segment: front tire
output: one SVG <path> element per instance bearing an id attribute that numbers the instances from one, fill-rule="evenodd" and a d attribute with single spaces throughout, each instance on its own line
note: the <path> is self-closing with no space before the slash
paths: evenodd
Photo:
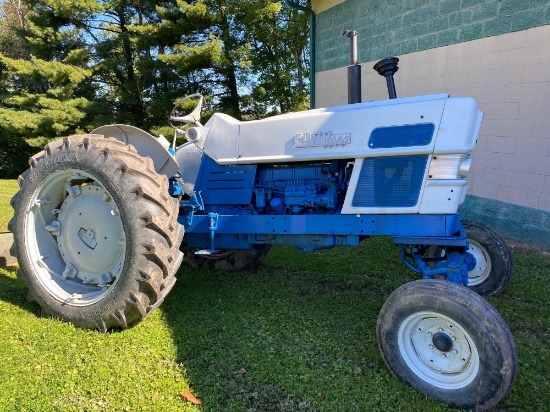
<path id="1" fill-rule="evenodd" d="M 517 356 L 512 336 L 505 322 L 495 309 L 481 297 L 467 288 L 442 280 L 419 280 L 402 286 L 392 293 L 383 306 L 377 321 L 377 340 L 384 361 L 393 374 L 420 391 L 455 407 L 486 410 L 502 400 L 512 386 L 517 373 Z"/>
<path id="2" fill-rule="evenodd" d="M 29 160 L 30 168 L 19 177 L 20 190 L 11 201 L 16 214 L 10 224 L 14 235 L 15 253 L 19 262 L 21 276 L 28 286 L 30 299 L 37 301 L 45 315 L 56 317 L 82 328 L 94 328 L 104 332 L 112 328 L 128 328 L 138 323 L 160 305 L 175 282 L 175 274 L 183 258 L 179 248 L 183 235 L 183 227 L 177 223 L 178 201 L 169 196 L 166 178 L 156 173 L 151 159 L 140 157 L 132 146 L 96 135 L 70 136 L 50 144 Z"/>

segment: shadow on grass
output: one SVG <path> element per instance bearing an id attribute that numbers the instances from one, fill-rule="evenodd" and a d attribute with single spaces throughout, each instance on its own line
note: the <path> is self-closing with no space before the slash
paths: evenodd
<path id="1" fill-rule="evenodd" d="M 411 410 L 431 404 L 437 410 L 442 407 L 438 402 L 429 400 L 391 376 L 378 352 L 375 330 L 378 313 L 388 294 L 403 282 L 409 280 L 407 271 L 401 268 L 397 276 L 381 276 L 365 261 L 364 248 L 341 248 L 313 254 L 305 254 L 291 247 L 277 247 L 257 270 L 235 273 L 181 268 L 176 286 L 161 307 L 178 349 L 178 361 L 185 369 L 195 395 L 202 398 L 204 410 L 255 410 L 259 411 L 334 410 L 385 410 L 399 399 L 411 402 Z"/>
<path id="2" fill-rule="evenodd" d="M 312 254 L 305 254 L 291 247 L 275 247 L 257 270 L 233 273 L 182 268 L 175 286 L 160 309 L 177 348 L 176 358 L 194 394 L 203 400 L 202 410 L 245 411 L 363 411 L 390 410 L 413 411 L 422 410 L 439 411 L 452 410 L 441 403 L 421 394 L 390 375 L 378 352 L 375 331 L 378 313 L 387 296 L 400 285 L 416 278 L 400 261 L 398 251 L 391 242 L 373 239 L 355 248 L 337 248 Z M 501 296 L 488 299 L 506 319 L 516 341 L 520 365 L 518 378 L 510 393 L 497 407 L 501 410 L 547 410 L 550 403 L 550 350 L 548 344 L 550 325 L 550 260 L 525 254 L 516 254 L 516 271 L 511 283 Z M 27 289 L 24 282 L 16 279 L 16 267 L 0 269 L 0 300 L 16 306 L 39 317 L 39 305 L 26 301 Z"/>
<path id="3" fill-rule="evenodd" d="M 28 289 L 24 282 L 16 278 L 17 266 L 9 266 L 8 267 L 0 268 L 0 300 L 12 304 L 38 316 L 39 316 L 41 311 L 39 306 L 34 302 L 29 302 L 27 298 L 28 293 Z"/>
<path id="4" fill-rule="evenodd" d="M 378 313 L 387 296 L 400 285 L 417 278 L 401 263 L 394 245 L 383 239 L 372 239 L 356 248 L 338 248 L 307 255 L 290 247 L 275 247 L 257 270 L 237 273 L 180 269 L 176 286 L 162 306 L 164 317 L 172 331 L 178 352 L 178 359 L 193 386 L 190 390 L 203 399 L 203 410 L 270 411 L 366 411 L 389 410 L 414 411 L 420 410 L 441 411 L 456 410 L 418 392 L 392 376 L 385 366 L 378 351 L 375 332 Z M 519 375 L 509 394 L 496 407 L 500 410 L 547 410 L 550 403 L 550 351 L 547 344 L 550 331 L 550 260 L 527 254 L 515 254 L 516 268 L 514 278 L 503 294 L 489 299 L 506 320 L 515 338 L 519 359 Z"/>

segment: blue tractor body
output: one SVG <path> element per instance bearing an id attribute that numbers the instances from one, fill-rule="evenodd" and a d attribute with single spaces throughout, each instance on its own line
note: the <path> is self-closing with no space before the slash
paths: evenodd
<path id="1" fill-rule="evenodd" d="M 182 195 L 179 222 L 186 227 L 186 243 L 190 250 L 215 256 L 216 252 L 232 250 L 253 250 L 264 245 L 289 244 L 307 252 L 343 245 L 354 246 L 370 236 L 390 236 L 401 249 L 404 262 L 427 279 L 439 275 L 459 284 L 468 284 L 468 270 L 475 266 L 475 258 L 467 253 L 468 244 L 456 210 L 466 194 L 469 156 L 475 142 L 482 115 L 472 99 L 451 99 L 446 94 L 379 102 L 372 102 L 279 116 L 254 122 L 239 122 L 224 115 L 215 116 L 204 126 L 189 129 L 186 134 L 190 142 L 177 149 L 175 157 L 180 165 L 180 177 L 172 179 L 172 195 Z M 433 258 L 433 265 L 423 256 L 431 245 L 449 251 L 447 259 Z M 462 125 L 453 131 L 452 127 L 456 122 Z M 352 128 L 348 121 L 356 121 Z M 303 133 L 304 127 L 312 131 Z"/>

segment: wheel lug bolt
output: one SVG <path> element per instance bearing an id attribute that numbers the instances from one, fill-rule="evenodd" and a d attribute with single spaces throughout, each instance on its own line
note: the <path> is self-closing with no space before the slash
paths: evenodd
<path id="1" fill-rule="evenodd" d="M 442 358 L 446 358 L 446 354 L 443 353 L 441 354 Z"/>
<path id="2" fill-rule="evenodd" d="M 456 350 L 453 350 L 453 353 L 456 354 L 458 353 L 458 350 L 454 349 Z"/>
<path id="3" fill-rule="evenodd" d="M 442 332 L 444 330 L 442 329 L 444 328 L 440 327 L 439 326 L 438 331 Z"/>
<path id="4" fill-rule="evenodd" d="M 430 332 L 428 332 L 427 335 L 428 337 L 432 337 L 430 336 L 434 335 Z"/>
<path id="5" fill-rule="evenodd" d="M 434 349 L 434 345 L 431 344 L 429 345 L 430 349 Z"/>

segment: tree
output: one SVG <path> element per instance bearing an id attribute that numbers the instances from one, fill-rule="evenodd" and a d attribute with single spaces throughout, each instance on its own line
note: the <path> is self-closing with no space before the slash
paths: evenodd
<path id="1" fill-rule="evenodd" d="M 16 164 L 21 172 L 20 165 L 27 160 L 28 156 L 40 149 L 31 147 L 58 136 L 83 132 L 88 109 L 91 105 L 89 97 L 94 93 L 89 91 L 87 97 L 82 86 L 91 75 L 91 71 L 86 68 L 88 59 L 86 51 L 77 47 L 80 43 L 76 36 L 55 30 L 59 19 L 48 19 L 52 26 L 39 31 L 38 27 L 30 17 L 36 15 L 28 12 L 29 8 L 17 0 L 7 0 L 2 3 L 2 17 L 0 24 L 0 131 L 2 137 L 2 144 L 0 156 L 0 175 L 12 174 Z M 37 42 L 38 34 L 48 41 Z"/>
<path id="2" fill-rule="evenodd" d="M 19 34 L 25 28 L 26 18 L 28 10 L 22 0 L 0 0 L 0 53 L 11 58 L 29 58 L 29 53 L 24 40 Z"/>
<path id="3" fill-rule="evenodd" d="M 259 75 L 250 78 L 250 86 L 251 92 L 247 98 L 249 110 L 257 115 L 262 114 L 306 110 L 309 106 L 309 100 L 307 86 L 309 75 L 309 57 L 307 29 L 308 25 L 308 16 L 301 12 L 280 3 L 276 3 L 279 7 L 270 12 L 264 11 L 264 18 L 257 23 L 249 26 L 254 42 L 252 58 L 252 70 Z"/>
<path id="4" fill-rule="evenodd" d="M 4 10 L 13 10 L 9 13 L 4 13 L 4 23 L 17 22 L 10 24 L 11 29 L 10 33 L 16 32 L 21 50 L 16 57 L 4 49 L 0 49 L 0 80 L 3 86 L 0 92 L 0 126 L 14 134 L 30 138 L 44 137 L 51 138 L 68 133 L 81 131 L 82 123 L 94 94 L 90 81 L 92 72 L 88 68 L 90 58 L 85 42 L 78 32 L 70 25 L 66 2 L 46 1 L 41 3 L 34 1 L 25 6 L 18 0 L 4 0 Z M 90 8 L 86 0 L 81 3 L 74 2 L 73 6 L 83 15 L 92 13 L 97 8 Z"/>
<path id="5" fill-rule="evenodd" d="M 268 0 L 205 0 L 197 3 L 202 5 L 200 20 L 204 26 L 192 32 L 187 38 L 188 43 L 206 45 L 203 47 L 211 47 L 210 60 L 204 59 L 201 70 L 194 72 L 194 77 L 202 89 L 207 89 L 212 97 L 215 108 L 239 118 L 244 115 L 248 118 L 255 118 L 286 111 L 306 109 L 308 105 L 307 82 L 303 80 L 308 76 L 307 55 L 307 16 L 281 3 Z M 187 67 L 190 54 L 184 45 L 173 48 L 172 53 L 161 57 L 164 61 L 169 62 L 177 67 Z M 176 26 L 170 15 L 165 15 L 165 24 Z"/>
<path id="6" fill-rule="evenodd" d="M 89 102 L 86 98 L 75 96 L 75 90 L 80 83 L 92 73 L 88 70 L 61 62 L 49 62 L 33 57 L 30 61 L 22 59 L 16 59 L 0 56 L 0 62 L 4 65 L 7 75 L 3 76 L 7 85 L 4 89 L 2 102 L 4 107 L 0 107 L 0 123 L 3 128 L 14 134 L 24 133 L 25 137 L 49 137 L 79 131 L 80 122 L 86 115 L 85 110 Z"/>
<path id="7" fill-rule="evenodd" d="M 212 95 L 212 66 L 220 59 L 221 51 L 221 44 L 210 32 L 212 17 L 204 4 L 200 1 L 189 3 L 177 0 L 176 5 L 166 2 L 156 7 L 156 15 L 154 20 L 149 20 L 146 24 L 135 29 L 139 34 L 137 44 L 143 52 L 137 64 L 141 73 L 148 73 L 148 82 L 144 90 L 146 98 L 149 103 L 148 114 L 150 121 L 156 124 L 165 123 L 167 115 L 175 100 L 186 95 L 198 92 L 208 95 Z"/>
<path id="8" fill-rule="evenodd" d="M 158 132 L 176 99 L 187 94 L 199 92 L 208 96 L 212 109 L 226 112 L 238 118 L 256 118 L 281 112 L 303 109 L 307 106 L 306 82 L 307 72 L 307 17 L 279 2 L 271 0 L 70 0 L 0 0 L 0 132 L 14 139 L 51 139 L 67 134 L 84 132 L 106 123 L 128 123 Z"/>

